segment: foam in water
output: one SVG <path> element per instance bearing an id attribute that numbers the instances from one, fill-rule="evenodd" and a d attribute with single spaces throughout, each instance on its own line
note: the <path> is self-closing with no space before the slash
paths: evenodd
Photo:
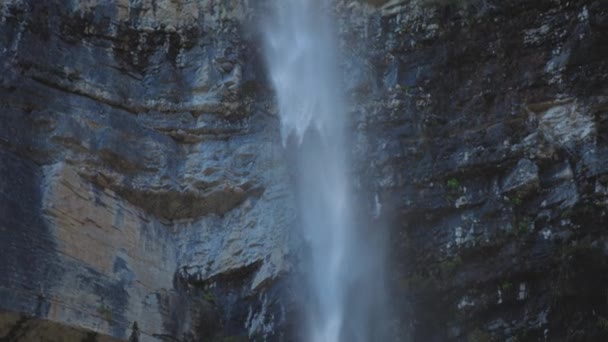
<path id="1" fill-rule="evenodd" d="M 305 299 L 304 300 L 306 321 L 302 323 L 304 339 L 311 342 L 369 341 L 372 307 L 375 301 L 372 286 L 382 281 L 373 270 L 377 261 L 364 238 L 363 230 L 355 224 L 353 196 L 349 188 L 349 176 L 345 129 L 345 107 L 341 88 L 336 48 L 338 44 L 329 14 L 329 1 L 315 0 L 275 0 L 274 14 L 264 25 L 267 64 L 276 93 L 281 120 L 281 131 L 284 145 L 289 140 L 295 140 L 295 168 L 297 176 L 297 192 L 302 233 L 309 246 L 309 255 L 306 259 Z"/>

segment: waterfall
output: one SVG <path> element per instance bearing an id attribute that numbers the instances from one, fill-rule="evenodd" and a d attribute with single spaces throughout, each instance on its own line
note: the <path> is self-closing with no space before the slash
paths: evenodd
<path id="1" fill-rule="evenodd" d="M 337 52 L 338 41 L 333 27 L 329 0 L 275 0 L 272 16 L 263 23 L 266 58 L 271 80 L 276 92 L 281 121 L 281 132 L 284 145 L 294 145 L 294 169 L 296 174 L 301 233 L 310 249 L 305 261 L 305 293 L 301 299 L 304 307 L 305 322 L 301 323 L 303 339 L 308 342 L 370 341 L 374 309 L 379 297 L 375 294 L 382 282 L 378 262 L 378 255 L 373 249 L 355 215 L 356 202 L 350 187 L 350 176 L 346 129 L 347 125 L 345 104 L 341 86 Z"/>

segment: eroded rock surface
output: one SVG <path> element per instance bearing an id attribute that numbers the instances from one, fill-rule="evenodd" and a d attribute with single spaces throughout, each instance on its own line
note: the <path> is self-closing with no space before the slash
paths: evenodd
<path id="1" fill-rule="evenodd" d="M 390 273 L 395 316 L 392 324 L 397 341 L 598 341 L 607 339 L 608 308 L 603 300 L 607 286 L 608 250 L 606 185 L 608 170 L 606 143 L 608 98 L 608 8 L 603 1 L 481 1 L 471 0 L 449 1 L 380 1 L 342 2 L 341 30 L 346 53 L 344 59 L 354 103 L 356 154 L 361 156 L 358 170 L 363 188 L 369 191 L 370 207 L 382 208 L 382 218 L 391 221 Z"/>
<path id="2" fill-rule="evenodd" d="M 290 268 L 288 234 L 293 217 L 283 150 L 279 142 L 276 117 L 264 110 L 267 90 L 258 85 L 261 71 L 256 48 L 244 28 L 250 11 L 239 1 L 5 1 L 0 4 L 0 41 L 2 124 L 0 131 L 2 216 L 0 308 L 6 315 L 0 335 L 13 341 L 34 339 L 36 322 L 43 321 L 66 327 L 46 336 L 53 341 L 75 340 L 136 339 L 142 341 L 276 338 L 280 333 L 276 327 L 285 317 L 263 315 L 280 311 L 278 283 Z"/>

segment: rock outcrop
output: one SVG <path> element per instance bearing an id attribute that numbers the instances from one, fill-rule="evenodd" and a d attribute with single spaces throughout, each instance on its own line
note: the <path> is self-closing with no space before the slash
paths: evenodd
<path id="1" fill-rule="evenodd" d="M 290 286 L 285 277 L 297 267 L 298 241 L 289 228 L 296 222 L 287 154 L 280 143 L 279 125 L 252 23 L 263 11 L 264 2 L 199 0 L 79 1 L 4 0 L 0 5 L 0 261 L 0 338 L 9 341 L 184 341 L 290 340 Z M 603 0 L 436 0 L 342 1 L 336 2 L 346 89 L 352 106 L 354 181 L 377 224 L 390 230 L 388 259 L 391 312 L 387 323 L 394 341 L 598 341 L 608 339 L 608 233 L 608 7 Z"/>
<path id="2" fill-rule="evenodd" d="M 371 200 L 376 194 L 384 219 L 392 222 L 389 271 L 395 315 L 392 323 L 396 340 L 429 341 L 598 341 L 608 339 L 606 293 L 608 283 L 607 187 L 608 44 L 608 7 L 603 1 L 516 0 L 394 1 L 344 2 L 339 10 L 349 88 L 353 94 L 356 152 L 361 157 L 357 173 Z"/>

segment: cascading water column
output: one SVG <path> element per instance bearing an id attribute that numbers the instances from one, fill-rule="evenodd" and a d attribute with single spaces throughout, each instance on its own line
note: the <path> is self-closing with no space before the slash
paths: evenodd
<path id="1" fill-rule="evenodd" d="M 341 89 L 336 49 L 338 45 L 329 14 L 329 1 L 317 0 L 275 0 L 274 16 L 264 23 L 264 35 L 268 68 L 276 92 L 281 121 L 281 131 L 284 145 L 295 144 L 294 154 L 297 183 L 297 194 L 302 233 L 309 246 L 309 255 L 306 259 L 306 286 L 304 340 L 312 342 L 369 341 L 370 304 L 372 296 L 364 284 L 370 281 L 373 255 L 362 241 L 354 219 L 352 194 L 349 189 L 349 176 L 345 128 L 345 108 Z"/>

